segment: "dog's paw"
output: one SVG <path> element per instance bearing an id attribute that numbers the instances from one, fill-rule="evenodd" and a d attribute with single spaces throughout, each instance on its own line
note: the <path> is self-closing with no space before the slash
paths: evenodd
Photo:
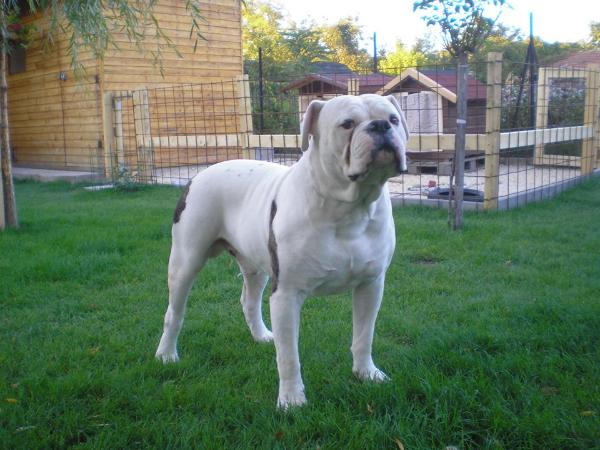
<path id="1" fill-rule="evenodd" d="M 359 370 L 354 370 L 354 375 L 358 378 L 365 381 L 370 381 L 374 382 L 379 383 L 385 382 L 389 380 L 389 378 L 384 372 L 377 368 L 378 367 L 373 366 L 373 367 L 367 369 Z"/>
<path id="2" fill-rule="evenodd" d="M 265 329 L 265 330 L 258 334 L 253 335 L 254 340 L 259 343 L 265 343 L 272 342 L 273 340 L 273 333 L 267 329 Z"/>
<path id="3" fill-rule="evenodd" d="M 277 407 L 281 410 L 286 411 L 290 409 L 290 408 L 303 406 L 307 401 L 304 393 L 301 389 L 300 391 L 285 393 L 280 393 L 278 399 L 277 403 Z"/>
<path id="4" fill-rule="evenodd" d="M 155 358 L 162 362 L 166 364 L 169 363 L 179 362 L 179 357 L 177 353 L 177 351 L 171 352 L 164 351 L 158 350 L 155 355 Z"/>

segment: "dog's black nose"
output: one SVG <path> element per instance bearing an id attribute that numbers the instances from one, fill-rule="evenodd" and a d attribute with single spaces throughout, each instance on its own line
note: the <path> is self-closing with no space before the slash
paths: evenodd
<path id="1" fill-rule="evenodd" d="M 373 120 L 368 126 L 368 131 L 378 133 L 384 133 L 388 131 L 391 127 L 390 123 L 386 120 Z"/>

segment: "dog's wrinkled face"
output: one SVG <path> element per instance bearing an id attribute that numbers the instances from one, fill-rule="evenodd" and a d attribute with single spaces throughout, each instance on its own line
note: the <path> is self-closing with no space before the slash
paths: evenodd
<path id="1" fill-rule="evenodd" d="M 341 169 L 341 175 L 350 182 L 360 182 L 373 176 L 382 179 L 386 179 L 406 170 L 406 145 L 408 138 L 408 131 L 405 117 L 395 98 L 391 96 L 384 97 L 372 94 L 357 96 L 341 96 L 325 102 L 312 102 L 304 118 L 302 134 L 304 151 L 308 146 L 308 135 L 313 137 L 312 148 L 317 150 L 320 159 L 325 168 L 337 167 Z"/>

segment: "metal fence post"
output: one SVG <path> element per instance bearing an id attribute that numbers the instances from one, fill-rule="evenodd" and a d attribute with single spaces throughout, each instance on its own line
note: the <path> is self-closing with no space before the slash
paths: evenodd
<path id="1" fill-rule="evenodd" d="M 502 66 L 503 54 L 496 52 L 492 52 L 487 54 L 487 77 L 486 100 L 486 116 L 485 163 L 484 206 L 485 210 L 497 209 L 498 205 L 499 185 L 499 177 L 501 110 Z"/>
<path id="2" fill-rule="evenodd" d="M 599 74 L 600 66 L 595 64 L 587 66 L 586 71 L 586 85 L 584 105 L 584 125 L 592 128 L 592 132 L 589 137 L 583 140 L 581 158 L 581 175 L 586 176 L 591 174 L 593 170 L 597 156 L 595 149 L 594 141 L 598 134 L 598 102 Z"/>
<path id="3" fill-rule="evenodd" d="M 151 134 L 151 128 L 149 106 L 149 98 L 147 90 L 138 90 L 133 93 L 134 123 L 136 141 L 138 164 L 138 180 L 144 182 L 151 182 L 153 170 L 153 148 Z"/>

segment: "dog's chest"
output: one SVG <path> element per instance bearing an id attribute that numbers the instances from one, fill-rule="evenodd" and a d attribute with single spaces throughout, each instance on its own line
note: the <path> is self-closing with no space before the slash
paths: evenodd
<path id="1" fill-rule="evenodd" d="M 395 237 L 390 234 L 390 230 L 377 224 L 369 224 L 365 227 L 347 227 L 333 228 L 321 235 L 313 249 L 317 258 L 311 257 L 313 268 L 309 272 L 314 294 L 327 294 L 345 291 L 365 282 L 371 281 L 379 277 L 387 269 L 394 249 Z"/>

